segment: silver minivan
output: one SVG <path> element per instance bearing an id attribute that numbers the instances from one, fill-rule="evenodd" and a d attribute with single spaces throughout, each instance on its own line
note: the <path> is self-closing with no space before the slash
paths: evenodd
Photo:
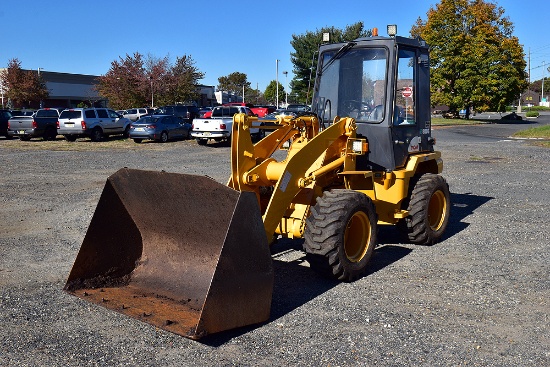
<path id="1" fill-rule="evenodd" d="M 105 136 L 117 134 L 124 134 L 127 136 L 130 126 L 131 121 L 115 112 L 114 110 L 103 108 L 73 108 L 62 111 L 59 120 L 57 128 L 59 135 L 63 135 L 66 140 L 73 141 L 80 137 L 89 137 L 93 141 L 101 141 Z"/>
<path id="2" fill-rule="evenodd" d="M 131 108 L 133 109 L 129 109 L 124 113 L 124 117 L 125 117 L 132 121 L 136 121 L 142 117 L 150 114 L 154 111 L 153 109 L 141 108 Z"/>

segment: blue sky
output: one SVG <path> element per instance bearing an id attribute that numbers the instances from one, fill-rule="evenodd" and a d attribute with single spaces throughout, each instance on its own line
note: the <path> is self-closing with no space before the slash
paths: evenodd
<path id="1" fill-rule="evenodd" d="M 10 59 L 18 58 L 26 69 L 42 69 L 48 71 L 101 75 L 108 71 L 113 60 L 138 52 L 159 57 L 169 56 L 172 62 L 177 56 L 190 55 L 199 69 L 206 74 L 201 83 L 208 85 L 218 85 L 218 77 L 237 71 L 247 74 L 250 84 L 263 91 L 269 83 L 276 78 L 276 60 L 279 59 L 279 81 L 286 85 L 283 71 L 288 71 L 288 82 L 292 76 L 292 66 L 290 59 L 292 35 L 316 30 L 326 26 L 341 28 L 362 20 L 367 28 L 377 27 L 383 36 L 387 24 L 398 24 L 398 35 L 408 36 L 411 27 L 419 16 L 426 20 L 426 13 L 436 0 L 420 0 L 302 1 L 298 0 L 262 1 L 205 1 L 161 0 L 153 1 L 131 0 L 60 1 L 52 0 L 3 0 L 0 4 L 0 33 L 2 40 L 0 51 L 0 67 L 5 67 Z M 514 33 L 523 45 L 526 54 L 531 53 L 531 80 L 539 79 L 550 62 L 550 38 L 543 33 L 548 19 L 548 1 L 534 0 L 529 2 L 529 10 L 524 2 L 516 0 L 499 0 L 497 4 L 503 7 L 515 26 Z"/>

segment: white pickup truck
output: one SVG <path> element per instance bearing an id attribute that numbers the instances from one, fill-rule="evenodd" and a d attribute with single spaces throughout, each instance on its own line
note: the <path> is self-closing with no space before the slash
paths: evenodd
<path id="1" fill-rule="evenodd" d="M 231 136 L 233 120 L 233 116 L 238 113 L 245 113 L 250 116 L 256 116 L 248 107 L 242 106 L 220 106 L 214 108 L 210 118 L 194 118 L 191 134 L 191 137 L 197 140 L 198 144 L 202 145 L 206 145 L 210 139 L 211 139 L 217 142 L 224 141 L 229 141 Z M 262 137 L 263 130 L 256 128 L 252 128 L 250 131 L 252 135 L 258 138 Z"/>

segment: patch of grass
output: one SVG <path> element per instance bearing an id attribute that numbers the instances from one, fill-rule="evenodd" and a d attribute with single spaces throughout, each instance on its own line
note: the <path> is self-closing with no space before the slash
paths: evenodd
<path id="1" fill-rule="evenodd" d="M 535 139 L 542 139 L 540 140 L 535 140 L 531 143 L 534 145 L 543 147 L 550 148 L 550 125 L 540 126 L 531 128 L 524 130 L 518 131 L 512 136 L 518 138 Z"/>
<path id="2" fill-rule="evenodd" d="M 550 139 L 550 125 L 543 125 L 545 126 L 540 126 L 527 129 L 516 132 L 513 136 L 515 137 L 522 138 L 533 138 L 546 139 Z"/>
<path id="3" fill-rule="evenodd" d="M 431 118 L 432 126 L 441 126 L 462 125 L 473 125 L 480 124 L 481 122 L 477 120 L 473 119 L 456 119 L 436 118 Z"/>

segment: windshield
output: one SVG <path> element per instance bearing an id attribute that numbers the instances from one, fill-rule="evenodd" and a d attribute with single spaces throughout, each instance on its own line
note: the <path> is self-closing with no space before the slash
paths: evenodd
<path id="1" fill-rule="evenodd" d="M 49 109 L 50 110 L 38 110 L 36 114 L 36 117 L 53 117 L 58 118 L 59 116 L 58 111 Z"/>
<path id="2" fill-rule="evenodd" d="M 64 110 L 61 114 L 59 118 L 62 119 L 80 119 L 82 116 L 82 111 L 80 110 Z"/>
<path id="3" fill-rule="evenodd" d="M 379 47 L 377 48 L 357 48 L 349 49 L 343 53 L 336 50 L 331 50 L 322 54 L 322 74 L 318 75 L 316 96 L 313 102 L 314 111 L 322 117 L 323 122 L 330 123 L 335 116 L 352 117 L 358 122 L 378 123 L 384 120 L 385 112 L 388 49 Z"/>

